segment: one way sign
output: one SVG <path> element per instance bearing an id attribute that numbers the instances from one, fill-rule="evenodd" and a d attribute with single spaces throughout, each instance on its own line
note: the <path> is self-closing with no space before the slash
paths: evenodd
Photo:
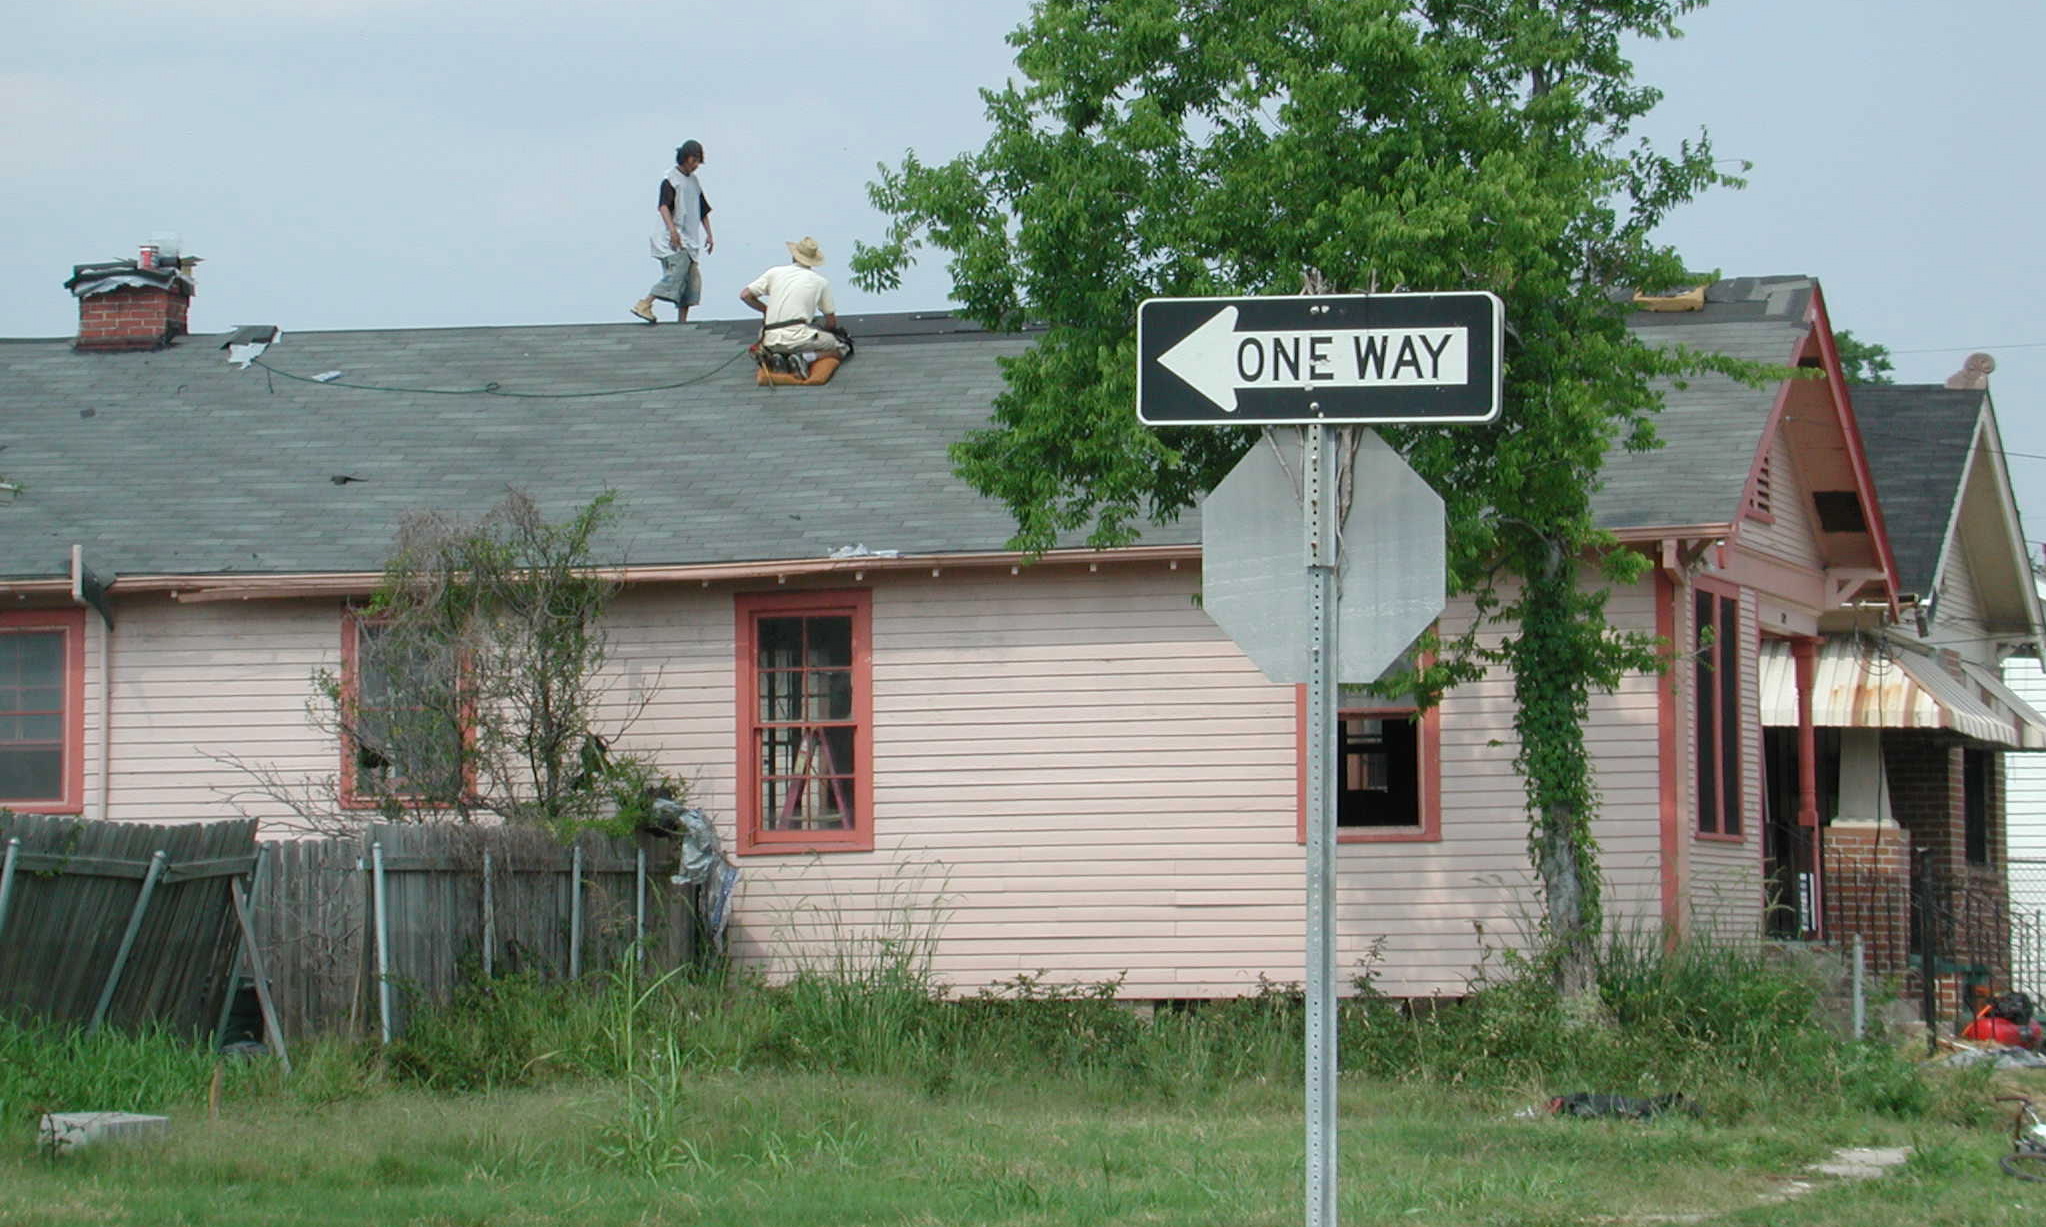
<path id="1" fill-rule="evenodd" d="M 1149 425 L 1475 423 L 1496 419 L 1500 405 L 1503 304 L 1495 295 L 1479 291 L 1410 294 L 1154 299 L 1141 303 L 1138 318 L 1138 417 Z"/>

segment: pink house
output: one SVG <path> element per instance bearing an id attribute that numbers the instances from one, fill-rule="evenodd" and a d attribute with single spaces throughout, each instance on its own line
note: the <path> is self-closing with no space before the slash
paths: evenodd
<path id="1" fill-rule="evenodd" d="M 1001 382 L 995 360 L 1032 344 L 939 315 L 853 319 L 860 355 L 822 389 L 757 388 L 737 354 L 749 326 L 734 322 L 317 333 L 182 335 L 191 284 L 177 273 L 83 267 L 73 284 L 93 323 L 76 338 L 8 343 L 0 400 L 0 476 L 21 486 L 0 520 L 0 805 L 126 822 L 286 815 L 250 788 L 249 765 L 330 793 L 359 765 L 304 718 L 313 672 L 348 667 L 351 603 L 373 586 L 399 514 L 424 506 L 479 511 L 516 484 L 560 514 L 612 488 L 622 514 L 604 544 L 627 583 L 613 611 L 611 677 L 619 713 L 645 704 L 620 743 L 656 756 L 724 826 L 743 875 L 730 932 L 736 954 L 778 970 L 907 951 L 964 991 L 1027 974 L 1120 984 L 1129 998 L 1219 997 L 1301 977 L 1303 710 L 1295 687 L 1270 684 L 1201 611 L 1198 516 L 1151 527 L 1132 549 L 1062 548 L 1033 564 L 1007 549 L 1008 518 L 951 476 L 945 446 L 983 421 Z M 1670 396 L 1660 452 L 1615 457 L 1598 504 L 1603 522 L 1657 569 L 1609 602 L 1614 625 L 1663 634 L 1682 658 L 1667 677 L 1639 676 L 1593 707 L 1609 913 L 1623 923 L 1761 934 L 1772 882 L 1823 884 L 1819 734 L 1802 714 L 1786 751 L 1764 732 L 1765 661 L 1788 653 L 1794 709 L 1835 627 L 1888 621 L 1900 595 L 1895 557 L 1816 283 L 1783 277 L 1718 283 L 1692 311 L 1640 311 L 1643 335 L 1822 371 L 1760 390 L 1705 378 Z M 1533 913 L 1521 785 L 1511 769 L 1510 683 L 1497 676 L 1462 689 L 1427 715 L 1359 695 L 1345 704 L 1339 924 L 1346 966 L 1369 960 L 1387 992 L 1451 993 Z M 1823 936 L 1815 911 L 1789 937 Z M 1447 629 L 1472 617 L 1453 601 Z"/>

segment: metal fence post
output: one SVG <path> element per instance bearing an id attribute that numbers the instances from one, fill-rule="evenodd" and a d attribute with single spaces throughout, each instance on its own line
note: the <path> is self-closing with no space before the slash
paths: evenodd
<path id="1" fill-rule="evenodd" d="M 385 875 L 381 842 L 371 844 L 372 862 L 376 959 L 379 997 L 380 1031 L 381 1042 L 388 1045 L 392 1038 L 392 1011 L 389 969 L 389 938 Z"/>
<path id="2" fill-rule="evenodd" d="M 4 863 L 0 863 L 0 933 L 4 933 L 11 903 L 11 898 L 21 842 L 20 837 L 13 837 L 8 840 L 4 859 Z"/>
<path id="3" fill-rule="evenodd" d="M 1853 1036 L 1858 1041 L 1866 1036 L 1865 952 L 1863 935 L 1857 932 L 1853 937 L 1851 974 L 1852 980 Z"/>
<path id="4" fill-rule="evenodd" d="M 579 978 L 581 973 L 582 933 L 583 929 L 582 894 L 583 850 L 579 841 L 573 848 L 571 867 L 571 926 L 569 960 L 569 975 L 571 979 Z"/>
<path id="5" fill-rule="evenodd" d="M 635 938 L 634 945 L 636 966 L 643 968 L 646 961 L 645 951 L 647 900 L 647 857 L 644 847 L 636 849 Z"/>
<path id="6" fill-rule="evenodd" d="M 154 891 L 167 861 L 167 852 L 159 850 L 153 855 L 128 923 L 88 1028 L 89 1032 L 97 1030 L 103 1023 L 148 909 Z"/>
<path id="7" fill-rule="evenodd" d="M 491 851 L 486 847 L 482 855 L 482 895 L 483 931 L 482 972 L 486 980 L 492 978 L 494 970 L 495 923 L 492 871 L 493 864 Z"/>

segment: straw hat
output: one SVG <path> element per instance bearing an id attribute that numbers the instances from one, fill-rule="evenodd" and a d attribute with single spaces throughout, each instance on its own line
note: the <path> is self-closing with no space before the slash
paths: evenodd
<path id="1" fill-rule="evenodd" d="M 824 255 L 814 238 L 806 236 L 799 241 L 793 241 L 784 243 L 791 257 L 796 263 L 805 267 L 813 268 L 824 263 Z"/>

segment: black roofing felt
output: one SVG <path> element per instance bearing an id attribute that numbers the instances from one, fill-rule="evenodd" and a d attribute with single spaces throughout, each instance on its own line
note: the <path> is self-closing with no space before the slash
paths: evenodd
<path id="1" fill-rule="evenodd" d="M 220 336 L 194 336 L 157 353 L 77 354 L 66 339 L 0 345 L 0 475 L 25 491 L 0 509 L 0 579 L 65 575 L 73 542 L 99 573 L 244 574 L 378 570 L 403 512 L 427 508 L 479 513 L 517 485 L 558 516 L 613 488 L 621 512 L 604 552 L 636 566 L 814 558 L 851 545 L 923 555 L 1001 550 L 1015 529 L 1006 511 L 953 477 L 946 448 L 985 421 L 1002 381 L 995 358 L 1025 351 L 1031 334 L 991 334 L 949 315 L 929 312 L 847 317 L 860 351 L 824 388 L 757 387 L 743 352 L 759 321 L 294 333 L 288 328 L 248 371 L 229 365 Z M 1730 521 L 1775 393 L 1708 376 L 1670 393 L 1658 452 L 1614 456 L 1594 509 L 1609 528 Z M 1634 315 L 1645 337 L 1786 363 L 1804 333 L 1808 278 L 1724 281 L 1711 289 L 1705 311 Z M 1197 543 L 1198 513 L 1145 530 L 1145 544 Z"/>
<path id="2" fill-rule="evenodd" d="M 559 516 L 611 487 L 621 514 L 604 551 L 636 566 L 819 557 L 851 544 L 915 554 L 1000 550 L 1015 529 L 1007 513 L 951 475 L 946 447 L 985 422 L 1001 378 L 994 357 L 1024 351 L 1029 337 L 962 333 L 935 321 L 869 317 L 856 326 L 860 353 L 822 388 L 757 387 L 743 349 L 752 324 L 598 325 L 284 334 L 260 362 L 304 378 L 230 366 L 215 337 L 192 337 L 161 352 L 81 355 L 61 340 L 0 348 L 0 475 L 25 487 L 13 504 L 0 505 L 0 578 L 65 574 L 74 541 L 97 572 L 190 574 L 379 570 L 402 512 L 426 507 L 481 512 L 515 484 Z M 1147 532 L 1149 543 L 1198 541 L 1198 518 Z M 331 384 L 304 381 L 334 369 L 343 374 Z M 538 396 L 642 388 L 614 395 Z"/>
<path id="3" fill-rule="evenodd" d="M 1935 385 L 1856 385 L 1849 390 L 1903 590 L 1929 596 L 1959 500 L 1961 483 L 1988 394 L 1982 390 L 1954 390 Z"/>

